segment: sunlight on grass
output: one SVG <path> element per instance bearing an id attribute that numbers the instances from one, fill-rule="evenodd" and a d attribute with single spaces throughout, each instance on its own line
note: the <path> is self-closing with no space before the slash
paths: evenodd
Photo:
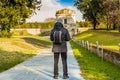
<path id="1" fill-rule="evenodd" d="M 115 50 L 119 50 L 119 47 L 115 45 L 111 45 L 113 46 L 103 46 L 106 48 Z"/>
<path id="2" fill-rule="evenodd" d="M 25 37 L 21 36 L 23 37 L 15 36 L 17 37 L 7 38 L 0 38 L 0 72 L 4 71 L 24 61 L 34 56 L 44 49 L 49 48 L 51 44 L 50 40 L 49 39 L 37 36 L 33 36 Z"/>
<path id="3" fill-rule="evenodd" d="M 99 31 L 100 32 L 94 31 L 88 31 L 81 33 L 73 37 L 77 40 L 81 40 L 88 41 L 91 43 L 96 44 L 96 41 L 100 42 L 99 43 L 99 45 L 103 45 L 104 47 L 108 48 L 112 49 L 111 48 L 115 50 L 118 50 L 120 48 L 116 46 L 118 46 L 118 43 L 120 43 L 120 37 L 119 37 L 115 35 L 110 34 L 106 32 L 107 33 L 103 33 Z"/>
<path id="4" fill-rule="evenodd" d="M 16 51 L 22 51 L 23 49 L 24 48 L 13 45 L 9 42 L 2 42 L 1 44 L 0 42 L 0 46 L 2 50 L 7 51 L 9 50 L 9 52 Z M 6 45 L 7 45 L 7 46 L 6 47 Z"/>
<path id="5" fill-rule="evenodd" d="M 73 50 L 77 53 L 79 53 L 81 52 L 77 49 L 75 49 Z M 77 54 L 78 56 L 83 57 L 82 54 Z"/>
<path id="6" fill-rule="evenodd" d="M 83 39 L 89 37 L 90 37 L 94 34 L 86 34 L 82 36 L 77 39 Z"/>

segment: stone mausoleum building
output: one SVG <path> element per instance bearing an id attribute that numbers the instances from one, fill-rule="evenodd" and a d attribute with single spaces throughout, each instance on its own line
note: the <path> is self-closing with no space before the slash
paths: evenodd
<path id="1" fill-rule="evenodd" d="M 65 28 L 67 28 L 70 33 L 71 36 L 75 34 L 77 34 L 77 32 L 78 28 L 77 28 L 75 14 L 77 13 L 75 11 L 70 9 L 64 8 L 65 9 L 58 10 L 56 13 L 56 20 L 60 20 L 63 24 Z"/>

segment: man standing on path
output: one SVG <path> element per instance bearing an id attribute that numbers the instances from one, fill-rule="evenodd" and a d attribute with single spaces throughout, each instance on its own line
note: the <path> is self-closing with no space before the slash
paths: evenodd
<path id="1" fill-rule="evenodd" d="M 54 52 L 54 79 L 58 79 L 58 69 L 59 55 L 61 55 L 63 67 L 63 79 L 65 79 L 69 78 L 68 74 L 67 63 L 67 45 L 66 41 L 69 41 L 70 40 L 70 36 L 68 30 L 65 28 L 64 28 L 62 23 L 60 22 L 56 22 L 53 29 L 51 31 L 50 38 L 52 42 L 53 40 L 53 45 L 52 52 Z"/>

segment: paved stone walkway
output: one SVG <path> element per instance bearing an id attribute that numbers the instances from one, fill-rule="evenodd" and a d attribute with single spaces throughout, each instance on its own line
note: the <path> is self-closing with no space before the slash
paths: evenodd
<path id="1" fill-rule="evenodd" d="M 53 52 L 52 54 L 51 49 L 47 49 L 49 50 L 45 50 L 38 55 L 29 60 L 22 63 L 16 66 L 15 67 L 8 70 L 4 72 L 0 73 L 0 80 L 54 80 L 53 77 Z M 77 62 L 74 57 L 70 44 L 68 42 L 68 68 L 69 80 L 84 80 L 82 76 L 79 74 L 81 73 Z M 63 80 L 62 77 L 63 72 L 62 71 L 62 64 L 61 59 L 60 57 L 59 64 L 59 79 L 57 80 Z"/>

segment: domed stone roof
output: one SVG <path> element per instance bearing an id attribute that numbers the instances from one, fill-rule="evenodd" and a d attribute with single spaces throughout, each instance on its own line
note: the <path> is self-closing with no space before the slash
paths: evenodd
<path id="1" fill-rule="evenodd" d="M 70 9 L 64 8 L 65 9 L 58 10 L 56 13 L 56 15 L 61 14 L 70 15 L 74 15 L 75 13 L 75 11 Z"/>

